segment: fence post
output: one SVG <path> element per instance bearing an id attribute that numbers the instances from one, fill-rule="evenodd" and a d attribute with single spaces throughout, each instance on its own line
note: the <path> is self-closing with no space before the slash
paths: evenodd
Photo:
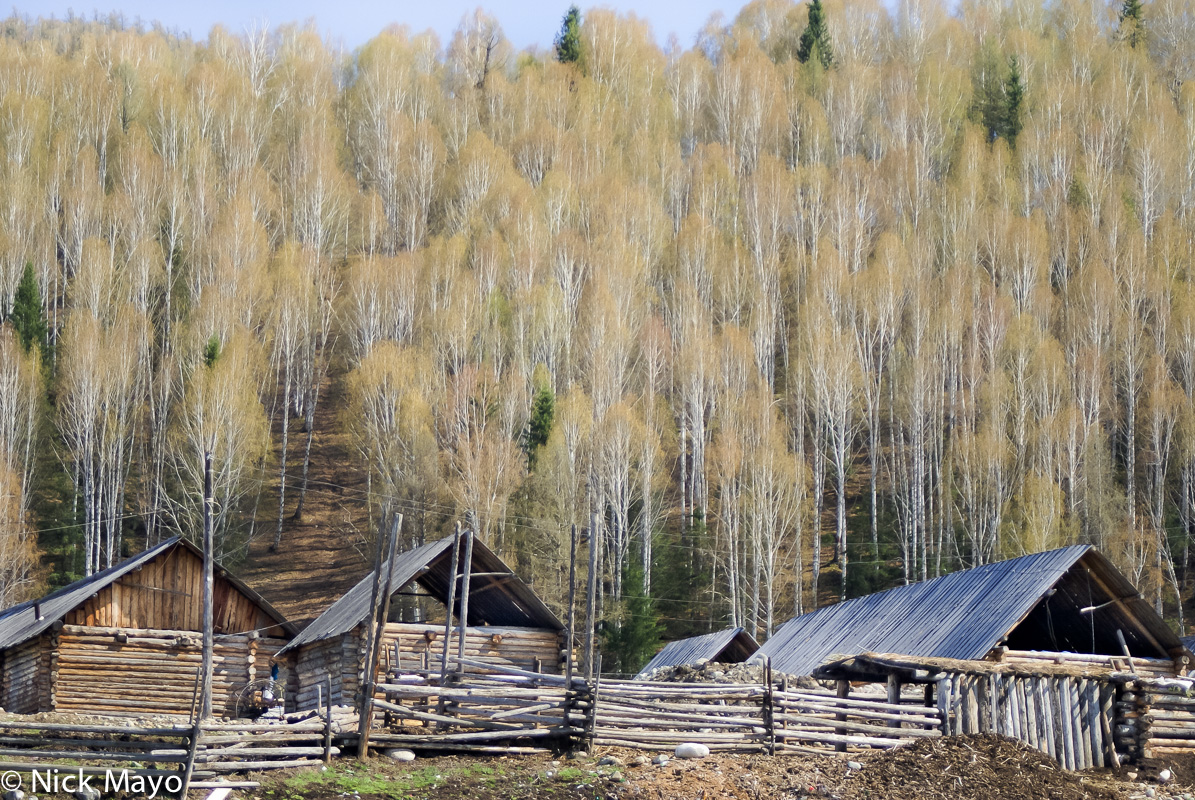
<path id="1" fill-rule="evenodd" d="M 325 676 L 326 681 L 325 700 L 325 714 L 324 745 L 324 764 L 331 764 L 332 713 L 332 698 L 331 675 L 330 673 Z"/>
<path id="2" fill-rule="evenodd" d="M 900 705 L 901 684 L 895 673 L 890 673 L 887 677 L 887 703 L 895 705 Z M 903 726 L 900 720 L 890 720 L 887 727 L 894 728 L 899 728 Z"/>
<path id="3" fill-rule="evenodd" d="M 204 671 L 202 665 L 196 676 L 196 682 L 193 694 L 191 713 L 191 731 L 188 745 L 183 777 L 179 794 L 180 800 L 186 800 L 189 789 L 197 751 L 199 739 L 201 735 L 202 715 L 200 705 L 200 697 Z"/>
<path id="4" fill-rule="evenodd" d="M 776 739 L 774 705 L 774 692 L 772 666 L 769 656 L 765 656 L 763 668 L 765 686 L 763 702 L 764 721 L 767 733 L 767 750 L 770 755 L 774 755 L 776 750 Z"/>
<path id="5" fill-rule="evenodd" d="M 839 679 L 836 684 L 837 689 L 836 693 L 838 698 L 846 699 L 849 696 L 850 688 L 849 680 Z M 845 721 L 847 716 L 845 710 L 840 710 L 835 715 L 835 719 L 839 721 Z M 846 752 L 847 746 L 845 742 L 840 742 L 835 745 L 836 752 Z M 835 728 L 835 733 L 839 735 L 846 735 L 847 731 L 842 728 Z M 840 704 L 840 708 L 846 708 Z"/>
<path id="6" fill-rule="evenodd" d="M 600 690 L 602 657 L 600 653 L 595 656 L 594 670 L 590 694 L 590 705 L 586 728 L 586 742 L 587 750 L 592 751 L 596 734 L 596 721 Z"/>

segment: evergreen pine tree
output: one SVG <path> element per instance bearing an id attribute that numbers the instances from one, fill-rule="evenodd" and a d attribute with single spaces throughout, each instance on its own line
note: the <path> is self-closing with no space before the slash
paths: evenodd
<path id="1" fill-rule="evenodd" d="M 1015 55 L 1009 58 L 1009 68 L 1003 89 L 1003 104 L 1000 134 L 1005 137 L 1011 147 L 1015 147 L 1016 139 L 1022 128 L 1020 113 L 1023 102 L 1024 88 L 1021 78 L 1018 60 Z"/>
<path id="2" fill-rule="evenodd" d="M 212 334 L 205 346 L 203 355 L 205 366 L 209 368 L 213 366 L 220 354 L 220 341 L 217 335 Z"/>
<path id="3" fill-rule="evenodd" d="M 986 131 L 988 141 L 993 142 L 1001 133 L 1003 127 L 1004 109 L 1004 86 L 999 76 L 1000 70 L 1000 57 L 994 45 L 990 40 L 984 43 L 978 54 L 972 77 L 973 87 L 972 120 L 982 125 Z"/>
<path id="4" fill-rule="evenodd" d="M 581 53 L 581 42 L 579 28 L 582 14 L 576 5 L 571 5 L 564 17 L 561 29 L 555 41 L 555 47 L 557 60 L 562 63 L 576 63 L 580 61 Z"/>
<path id="5" fill-rule="evenodd" d="M 626 674 L 634 674 L 647 663 L 659 648 L 661 634 L 663 629 L 653 599 L 645 594 L 643 572 L 638 558 L 631 558 L 623 572 L 623 597 L 616 620 L 602 630 L 603 670 Z"/>
<path id="6" fill-rule="evenodd" d="M 832 47 L 826 22 L 825 13 L 821 0 L 811 0 L 808 7 L 808 23 L 800 38 L 797 53 L 798 60 L 802 63 L 806 63 L 815 55 L 823 68 L 829 68 L 833 63 Z"/>
<path id="7" fill-rule="evenodd" d="M 545 381 L 540 383 L 533 399 L 530 418 L 525 438 L 525 450 L 528 461 L 528 469 L 534 472 L 539 449 L 546 445 L 550 436 L 554 419 L 554 394 L 549 384 Z"/>
<path id="8" fill-rule="evenodd" d="M 1145 33 L 1143 15 L 1143 8 L 1141 0 L 1123 0 L 1122 8 L 1119 19 L 1120 25 L 1120 34 L 1124 41 L 1134 48 L 1145 41 Z"/>
<path id="9" fill-rule="evenodd" d="M 27 353 L 34 344 L 41 347 L 45 340 L 47 330 L 42 311 L 40 294 L 31 262 L 27 263 L 16 293 L 10 319 L 22 346 Z"/>

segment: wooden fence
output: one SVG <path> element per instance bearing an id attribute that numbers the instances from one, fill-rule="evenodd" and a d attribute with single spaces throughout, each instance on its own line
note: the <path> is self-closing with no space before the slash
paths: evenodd
<path id="1" fill-rule="evenodd" d="M 1017 739 L 1055 758 L 1064 768 L 1075 770 L 1119 764 L 1114 733 L 1116 686 L 1110 681 L 1071 676 L 1007 674 L 955 674 L 939 679 L 937 695 L 947 734 L 994 733 Z"/>
<path id="2" fill-rule="evenodd" d="M 335 715 L 324 715 L 296 723 L 272 722 L 181 724 L 173 727 L 141 728 L 96 724 L 54 723 L 17 720 L 0 720 L 0 771 L 13 770 L 27 775 L 36 770 L 44 773 L 56 767 L 63 771 L 103 776 L 110 772 L 160 781 L 168 780 L 165 793 L 176 794 L 180 787 L 198 788 L 225 787 L 256 787 L 257 782 L 228 780 L 225 776 L 236 773 L 324 764 L 341 751 L 333 742 L 345 730 L 355 730 L 356 715 L 351 713 L 351 724 L 339 725 Z M 62 766 L 62 761 L 89 762 L 86 766 Z"/>
<path id="3" fill-rule="evenodd" d="M 525 752 L 574 744 L 607 745 L 649 750 L 672 750 L 678 743 L 699 742 L 714 750 L 737 752 L 778 752 L 816 749 L 887 748 L 923 737 L 941 735 L 941 718 L 937 708 L 815 691 L 787 691 L 786 684 L 697 684 L 571 679 L 510 668 L 500 669 L 487 662 L 488 674 L 457 675 L 443 688 L 428 675 L 424 681 L 379 684 L 373 704 L 383 730 L 370 736 L 371 743 L 433 749 L 465 749 L 478 752 Z"/>

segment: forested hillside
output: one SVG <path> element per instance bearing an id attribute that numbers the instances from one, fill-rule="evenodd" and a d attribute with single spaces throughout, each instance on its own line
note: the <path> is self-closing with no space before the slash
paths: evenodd
<path id="1" fill-rule="evenodd" d="M 635 652 L 659 618 L 676 635 L 730 622 L 764 636 L 796 610 L 999 558 L 1079 542 L 1097 544 L 1181 627 L 1195 493 L 1195 12 L 1181 0 L 1105 6 L 1080 0 L 938 3 L 755 0 L 731 23 L 713 19 L 693 47 L 661 47 L 644 21 L 598 9 L 566 15 L 553 49 L 515 53 L 496 19 L 477 11 L 447 41 L 393 27 L 352 53 L 335 51 L 308 28 L 235 33 L 216 28 L 202 43 L 110 21 L 8 19 L 0 46 L 0 543 L 0 606 L 98 569 L 165 536 L 198 534 L 203 451 L 214 453 L 217 548 L 230 565 L 268 544 L 285 557 L 318 467 L 325 493 L 359 505 L 363 521 L 401 510 L 407 544 L 447 532 L 461 518 L 560 608 L 567 596 L 569 526 L 596 519 L 607 632 L 614 647 Z M 312 465 L 313 441 L 341 441 L 336 461 Z"/>

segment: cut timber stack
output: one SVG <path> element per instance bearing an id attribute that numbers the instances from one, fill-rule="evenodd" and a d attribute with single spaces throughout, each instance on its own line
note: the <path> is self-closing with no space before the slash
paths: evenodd
<path id="1" fill-rule="evenodd" d="M 199 635 L 186 631 L 104 628 L 67 625 L 58 633 L 57 668 L 50 672 L 54 690 L 54 710 L 123 715 L 169 714 L 184 715 L 190 714 L 194 677 L 202 659 Z M 213 656 L 213 707 L 224 713 L 232 713 L 239 690 L 260 674 L 261 653 L 274 653 L 286 643 L 279 639 L 263 639 L 254 634 L 216 635 Z M 268 657 L 264 677 L 269 676 Z"/>
<path id="2" fill-rule="evenodd" d="M 1134 740 L 1141 756 L 1146 758 L 1170 755 L 1195 755 L 1195 680 L 1188 678 L 1143 678 L 1126 684 L 1123 700 L 1118 706 L 1124 718 L 1118 732 L 1126 738 Z"/>

